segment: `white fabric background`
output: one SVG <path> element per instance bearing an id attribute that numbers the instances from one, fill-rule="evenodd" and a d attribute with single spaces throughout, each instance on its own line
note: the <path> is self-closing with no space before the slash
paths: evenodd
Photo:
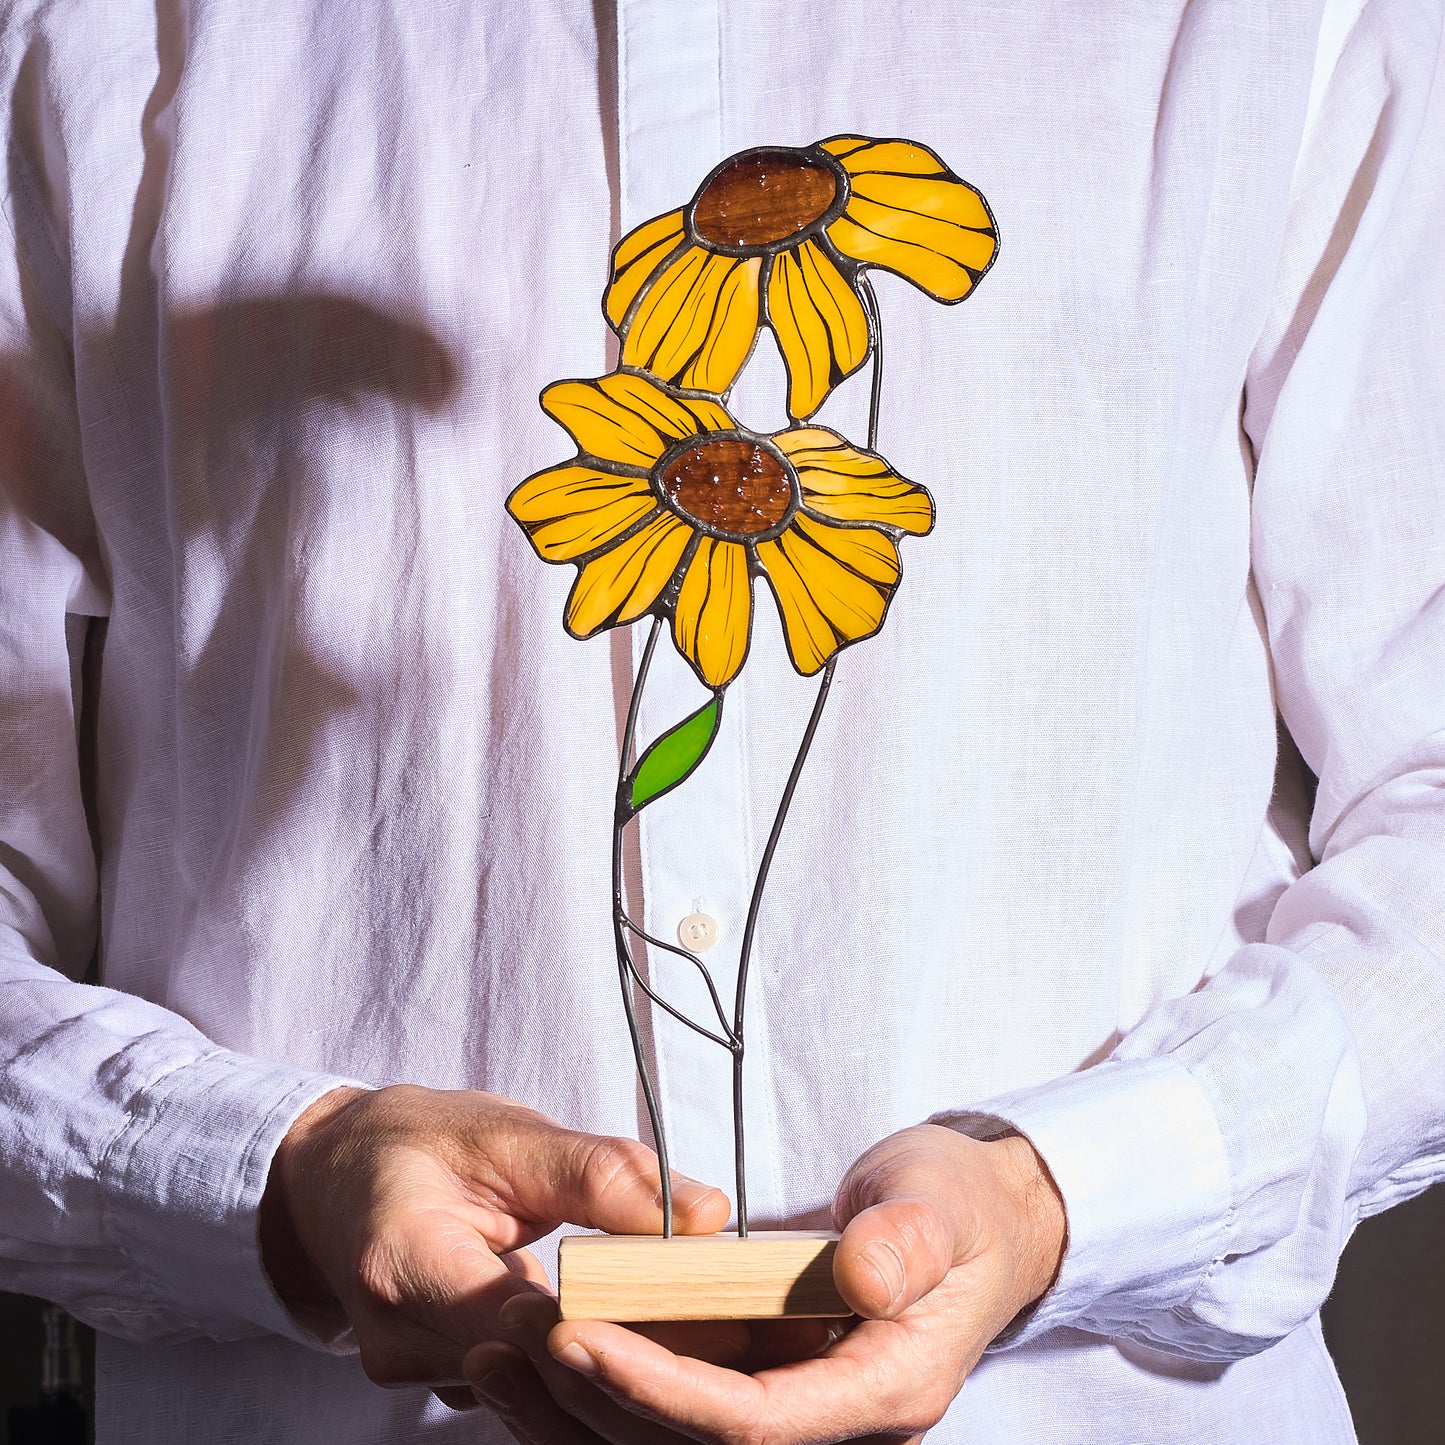
<path id="1" fill-rule="evenodd" d="M 754 1220 L 818 1223 L 848 1162 L 881 1135 L 931 1115 L 1008 1117 L 1038 1143 L 1067 1196 L 1072 1238 L 1059 1283 L 1025 1330 L 978 1369 L 937 1438 L 989 1442 L 1332 1442 L 1352 1433 L 1313 1318 L 1351 1225 L 1441 1173 L 1445 740 L 1442 359 L 1440 5 L 1432 3 L 1068 5 L 653 3 L 332 7 L 73 3 L 0 6 L 8 185 L 0 259 L 0 1152 L 4 1285 L 57 1298 L 99 1327 L 102 1442 L 475 1440 L 488 1429 L 413 1392 L 383 1393 L 288 1321 L 258 1268 L 253 1215 L 273 1146 L 303 1105 L 339 1077 L 498 1089 L 584 1128 L 635 1133 L 641 1124 L 608 940 L 608 825 L 630 639 L 573 643 L 559 625 L 570 571 L 541 567 L 500 505 L 520 477 L 570 452 L 535 400 L 552 379 L 601 374 L 612 356 L 598 301 L 619 229 L 676 204 L 731 150 L 852 131 L 921 139 L 985 192 L 1000 221 L 1001 257 L 973 299 L 949 309 L 881 276 L 886 355 L 882 451 L 937 498 L 936 533 L 909 545 L 886 636 L 845 656 L 779 858 L 754 965 L 748 1099 Z M 636 879 L 649 925 L 665 936 L 697 906 L 719 918 L 725 984 L 757 856 L 809 705 L 765 600 L 714 756 L 645 822 Z M 728 1183 L 727 1064 L 659 1025 L 655 1045 L 680 1168 Z M 98 878 L 76 771 L 73 645 L 91 617 L 109 618 L 99 691 Z M 745 422 L 776 424 L 778 365 L 762 349 L 735 396 Z M 665 727 L 697 698 L 670 658 L 645 721 Z M 822 419 L 862 435 L 863 377 L 831 401 Z M 1276 746 L 1277 712 L 1320 783 L 1313 814 L 1295 745 Z M 79 986 L 99 927 L 104 989 Z"/>

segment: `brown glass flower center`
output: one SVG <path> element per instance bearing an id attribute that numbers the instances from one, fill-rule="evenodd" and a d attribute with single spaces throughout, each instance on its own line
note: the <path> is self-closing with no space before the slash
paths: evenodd
<path id="1" fill-rule="evenodd" d="M 767 152 L 742 156 L 719 170 L 707 183 L 694 204 L 693 227 L 701 239 L 721 245 L 739 247 L 768 245 L 791 238 L 824 215 L 835 200 L 838 180 L 830 169 L 789 152 Z"/>
<path id="2" fill-rule="evenodd" d="M 660 475 L 661 490 L 677 509 L 709 529 L 749 537 L 771 530 L 786 518 L 792 501 L 792 485 L 788 472 L 774 455 L 758 445 L 742 439 L 722 438 L 702 441 L 678 455 Z"/>

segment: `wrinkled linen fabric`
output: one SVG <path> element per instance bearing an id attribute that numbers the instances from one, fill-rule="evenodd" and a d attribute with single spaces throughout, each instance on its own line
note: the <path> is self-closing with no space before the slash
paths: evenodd
<path id="1" fill-rule="evenodd" d="M 1445 1135 L 1445 305 L 1441 5 L 1420 0 L 1008 7 L 874 0 L 320 6 L 12 0 L 0 9 L 0 79 L 8 157 L 0 294 L 0 1283 L 55 1299 L 98 1327 L 101 1442 L 500 1441 L 496 1422 L 368 1383 L 347 1340 L 318 1340 L 278 1304 L 257 1259 L 254 1215 L 275 1144 L 304 1105 L 340 1080 L 495 1089 L 582 1129 L 645 1135 L 610 945 L 609 842 L 621 721 L 644 628 L 578 644 L 560 626 L 571 569 L 543 567 L 501 505 L 518 479 L 572 453 L 536 397 L 555 378 L 603 374 L 614 354 L 599 303 L 616 237 L 686 199 L 716 161 L 743 147 L 857 133 L 922 140 L 989 197 L 1002 234 L 999 262 L 964 306 L 945 308 L 883 274 L 883 454 L 937 499 L 935 534 L 909 543 L 885 635 L 844 654 L 762 908 L 750 999 L 747 1095 L 753 1223 L 822 1225 L 845 1167 L 877 1138 L 930 1116 L 984 1135 L 1010 1123 L 1035 1140 L 1067 1200 L 1071 1233 L 1059 1280 L 1035 1313 L 984 1358 L 935 1440 L 1327 1445 L 1354 1437 L 1315 1316 L 1350 1228 L 1440 1176 Z M 708 962 L 728 995 L 754 871 L 816 688 L 792 672 L 765 592 L 746 670 L 729 692 L 720 739 L 692 782 L 647 810 L 627 865 L 629 897 L 658 937 L 701 910 L 721 929 Z M 731 1187 L 727 1057 L 656 1016 L 647 1027 L 678 1167 Z M 704 695 L 667 645 L 641 709 L 644 738 L 693 711 Z M 781 425 L 782 367 L 766 334 L 733 399 L 746 424 Z M 819 420 L 863 438 L 868 373 L 839 388 Z M 697 1012 L 697 982 L 655 953 L 652 982 Z M 94 732 L 94 780 L 80 776 L 82 718 Z M 80 983 L 97 942 L 101 987 Z"/>

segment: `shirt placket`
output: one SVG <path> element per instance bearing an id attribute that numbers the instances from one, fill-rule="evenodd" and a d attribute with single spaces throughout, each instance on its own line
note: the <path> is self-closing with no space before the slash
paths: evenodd
<path id="1" fill-rule="evenodd" d="M 649 807 L 638 819 L 638 849 L 628 901 L 633 915 L 658 939 L 695 948 L 712 975 L 726 1014 L 731 1018 L 739 949 L 751 890 L 741 689 L 735 686 L 726 695 L 720 732 L 700 769 L 680 789 Z M 722 155 L 718 5 L 700 0 L 619 0 L 617 31 L 620 213 L 622 233 L 689 200 L 699 181 Z M 733 1192 L 730 1055 L 650 1005 L 651 1043 L 659 1100 L 674 1167 Z M 638 713 L 637 751 L 705 703 L 708 695 L 665 635 L 655 652 Z M 638 943 L 634 951 L 654 990 L 716 1033 L 720 1025 L 699 975 L 684 958 Z M 631 629 L 634 677 L 650 628 L 643 622 Z"/>

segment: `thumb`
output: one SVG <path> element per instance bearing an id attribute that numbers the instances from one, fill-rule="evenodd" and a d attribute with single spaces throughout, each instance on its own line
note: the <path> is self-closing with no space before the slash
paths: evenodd
<path id="1" fill-rule="evenodd" d="M 615 1233 L 660 1234 L 663 1226 L 663 1206 L 657 1154 L 635 1140 L 582 1133 L 547 1124 L 527 1132 L 520 1142 L 524 1156 L 512 1173 L 517 1211 L 534 1219 L 556 1220 Z M 728 1199 L 720 1190 L 670 1170 L 675 1228 L 679 1233 L 699 1234 L 716 1232 L 726 1224 L 731 1209 Z"/>
<path id="2" fill-rule="evenodd" d="M 856 1313 L 866 1318 L 892 1319 L 940 1285 L 956 1261 L 957 1247 L 953 1226 L 930 1200 L 914 1197 L 889 1198 L 862 1210 L 847 1224 L 834 1255 L 834 1278 L 839 1292 Z"/>

